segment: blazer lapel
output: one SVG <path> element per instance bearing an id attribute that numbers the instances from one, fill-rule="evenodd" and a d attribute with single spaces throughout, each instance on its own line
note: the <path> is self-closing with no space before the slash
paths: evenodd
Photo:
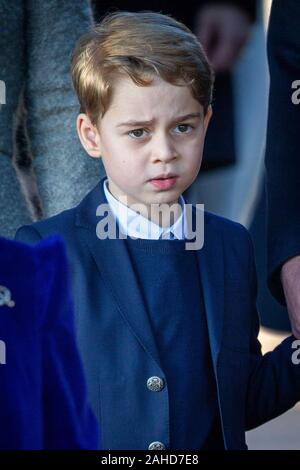
<path id="1" fill-rule="evenodd" d="M 205 220 L 204 245 L 202 249 L 197 251 L 200 275 L 203 288 L 203 292 L 208 328 L 209 338 L 214 366 L 215 373 L 217 373 L 216 369 L 218 356 L 220 349 L 222 337 L 224 314 L 224 276 L 223 245 L 221 233 L 215 231 L 205 215 Z"/>
<path id="2" fill-rule="evenodd" d="M 156 362 L 160 368 L 162 368 L 157 347 L 151 325 L 137 280 L 124 239 L 113 239 L 107 238 L 101 241 L 97 236 L 96 231 L 97 225 L 103 216 L 97 216 L 96 213 L 100 204 L 106 204 L 108 209 L 105 215 L 109 223 L 115 224 L 115 219 L 109 208 L 103 189 L 104 177 L 92 192 L 90 192 L 77 208 L 76 224 L 80 231 L 80 236 L 83 242 L 88 245 L 91 254 L 95 261 L 104 283 L 109 291 L 117 306 L 119 312 L 135 336 Z"/>

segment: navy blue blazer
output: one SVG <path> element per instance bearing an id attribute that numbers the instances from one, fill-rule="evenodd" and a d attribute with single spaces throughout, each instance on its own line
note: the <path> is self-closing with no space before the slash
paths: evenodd
<path id="1" fill-rule="evenodd" d="M 130 263 L 124 239 L 98 239 L 96 233 L 96 226 L 101 218 L 95 214 L 100 203 L 106 203 L 102 180 L 82 201 L 78 206 L 51 218 L 19 229 L 16 236 L 20 240 L 33 243 L 51 234 L 61 234 L 66 242 L 73 278 L 73 290 L 75 303 L 77 335 L 85 367 L 91 401 L 101 424 L 104 449 L 147 449 L 151 442 L 158 441 L 170 448 L 169 410 L 168 387 L 157 393 L 150 392 L 146 385 L 148 377 L 157 376 L 166 379 L 138 283 Z M 205 217 L 205 246 L 197 252 L 207 318 L 209 339 L 212 355 L 224 441 L 226 449 L 246 449 L 245 430 L 255 427 L 275 417 L 294 405 L 300 398 L 300 369 L 291 362 L 293 336 L 289 337 L 272 352 L 262 356 L 260 344 L 257 339 L 259 323 L 256 307 L 256 278 L 252 246 L 248 232 L 243 226 L 206 212 Z"/>
<path id="2" fill-rule="evenodd" d="M 63 242 L 56 237 L 50 237 L 33 247 L 10 240 L 0 238 L 0 371 L 0 449 L 97 449 L 99 444 L 99 433 L 96 420 L 87 401 L 87 393 L 82 364 L 76 344 L 72 303 L 68 278 L 66 256 Z"/>

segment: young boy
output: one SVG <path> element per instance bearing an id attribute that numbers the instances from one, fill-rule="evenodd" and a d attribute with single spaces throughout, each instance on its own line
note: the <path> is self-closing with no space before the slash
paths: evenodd
<path id="1" fill-rule="evenodd" d="M 259 326 L 255 303 L 256 285 L 252 247 L 248 232 L 240 225 L 208 213 L 204 217 L 204 245 L 202 249 L 186 249 L 186 239 L 191 237 L 188 211 L 182 193 L 192 184 L 200 168 L 205 135 L 210 118 L 213 74 L 202 49 L 195 36 L 184 25 L 165 15 L 149 12 L 134 13 L 117 12 L 107 16 L 90 34 L 82 39 L 74 53 L 72 64 L 72 78 L 82 108 L 76 123 L 82 145 L 91 157 L 102 158 L 107 175 L 84 199 L 78 206 L 49 219 L 18 230 L 17 239 L 33 243 L 51 234 L 61 234 L 66 242 L 72 268 L 78 338 L 85 366 L 91 402 L 101 424 L 103 449 L 246 449 L 245 430 L 259 425 L 277 416 L 294 405 L 300 397 L 300 369 L 292 360 L 294 337 L 288 338 L 271 353 L 262 356 L 257 337 Z M 111 226 L 112 221 L 117 223 L 118 232 L 110 229 L 105 237 L 103 226 Z M 202 212 L 193 209 L 192 225 Z M 171 206 L 173 219 L 171 224 L 168 211 Z"/>

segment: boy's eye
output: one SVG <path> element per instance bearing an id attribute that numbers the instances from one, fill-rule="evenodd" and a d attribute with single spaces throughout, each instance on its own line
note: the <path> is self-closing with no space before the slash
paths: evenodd
<path id="1" fill-rule="evenodd" d="M 179 134 L 185 133 L 190 133 L 192 131 L 193 127 L 192 125 L 188 124 L 180 124 L 175 127 L 179 129 Z M 190 130 L 191 131 L 187 132 L 187 128 L 190 128 Z"/>
<path id="2" fill-rule="evenodd" d="M 128 135 L 134 139 L 139 140 L 140 140 L 147 135 L 146 130 L 142 128 L 138 129 L 135 129 L 128 132 Z M 178 124 L 175 129 L 178 128 L 180 131 L 175 133 L 179 134 L 189 134 L 194 128 L 192 125 L 188 124 Z"/>
<path id="3" fill-rule="evenodd" d="M 128 132 L 128 134 L 129 136 L 134 138 L 135 139 L 139 139 L 143 137 L 144 137 L 143 132 L 146 130 L 141 128 L 142 129 L 135 129 Z"/>

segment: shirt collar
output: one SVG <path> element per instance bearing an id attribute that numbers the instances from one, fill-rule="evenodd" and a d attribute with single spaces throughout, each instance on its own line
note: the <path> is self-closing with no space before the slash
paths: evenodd
<path id="1" fill-rule="evenodd" d="M 128 236 L 135 238 L 150 239 L 168 239 L 171 232 L 175 238 L 181 240 L 185 238 L 184 233 L 184 229 L 186 225 L 186 214 L 185 201 L 182 195 L 179 200 L 182 210 L 180 215 L 172 226 L 164 228 L 155 223 L 136 212 L 115 198 L 110 192 L 108 188 L 108 178 L 103 183 L 104 192 L 113 214 L 117 221 L 122 232 Z"/>

